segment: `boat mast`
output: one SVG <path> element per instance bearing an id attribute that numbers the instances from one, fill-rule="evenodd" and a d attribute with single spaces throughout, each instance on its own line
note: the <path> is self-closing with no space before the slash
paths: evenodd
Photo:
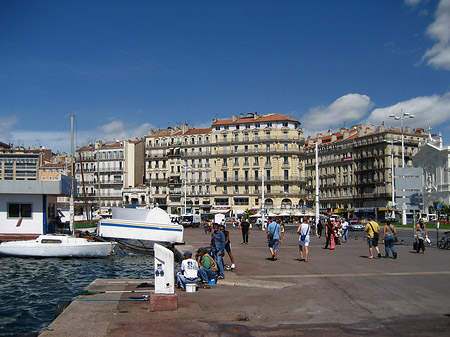
<path id="1" fill-rule="evenodd" d="M 74 157 L 73 136 L 73 127 L 74 115 L 70 115 L 71 121 L 71 155 L 70 159 L 71 167 L 71 186 L 70 207 L 70 228 L 71 235 L 75 236 L 74 225 L 74 178 L 75 180 L 74 173 Z"/>

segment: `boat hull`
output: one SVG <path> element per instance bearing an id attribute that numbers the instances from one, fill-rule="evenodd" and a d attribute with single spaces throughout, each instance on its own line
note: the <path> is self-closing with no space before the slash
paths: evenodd
<path id="1" fill-rule="evenodd" d="M 73 258 L 81 258 L 104 257 L 110 255 L 114 247 L 112 243 L 108 242 L 96 242 L 81 238 L 77 238 L 66 235 L 42 235 L 34 240 L 18 241 L 2 242 L 0 245 L 0 255 L 23 257 L 50 257 Z"/>
<path id="2" fill-rule="evenodd" d="M 102 219 L 99 223 L 99 235 L 104 237 L 145 240 L 160 242 L 183 243 L 183 226 L 175 224 L 158 223 L 154 223 L 141 221 L 121 219 Z"/>

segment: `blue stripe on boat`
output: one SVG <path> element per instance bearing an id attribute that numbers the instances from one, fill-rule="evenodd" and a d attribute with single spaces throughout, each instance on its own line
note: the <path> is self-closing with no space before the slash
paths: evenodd
<path id="1" fill-rule="evenodd" d="M 169 228 L 159 227 L 152 225 L 131 225 L 118 223 L 102 222 L 101 224 L 102 226 L 121 227 L 129 228 L 148 229 L 156 230 L 169 231 L 175 231 L 180 232 L 183 230 L 180 228 Z"/>

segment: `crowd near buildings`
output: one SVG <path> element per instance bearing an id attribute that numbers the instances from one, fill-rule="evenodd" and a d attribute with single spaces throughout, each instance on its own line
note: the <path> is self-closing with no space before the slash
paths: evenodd
<path id="1" fill-rule="evenodd" d="M 61 175 L 75 175 L 77 182 L 76 208 L 105 213 L 113 207 L 159 207 L 170 213 L 214 214 L 219 212 L 235 218 L 247 212 L 259 213 L 263 210 L 269 215 L 314 214 L 318 197 L 320 214 L 337 214 L 347 217 L 374 216 L 379 219 L 390 217 L 396 210 L 393 183 L 393 169 L 401 167 L 419 167 L 423 169 L 423 213 L 434 213 L 435 202 L 450 203 L 450 148 L 443 146 L 441 137 L 423 129 L 397 128 L 361 124 L 305 138 L 299 121 L 280 114 L 247 113 L 227 119 L 213 119 L 210 128 L 193 128 L 188 125 L 152 130 L 140 139 L 109 142 L 98 141 L 77 148 L 72 171 L 70 155 L 53 155 L 49 149 L 20 148 L 0 142 L 0 180 L 55 180 Z M 320 193 L 316 197 L 316 185 Z"/>

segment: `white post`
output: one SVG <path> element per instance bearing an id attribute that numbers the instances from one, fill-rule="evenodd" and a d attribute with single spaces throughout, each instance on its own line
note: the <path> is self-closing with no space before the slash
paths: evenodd
<path id="1" fill-rule="evenodd" d="M 187 164 L 185 164 L 183 168 L 184 168 L 184 208 L 183 215 L 186 215 L 187 203 Z"/>
<path id="2" fill-rule="evenodd" d="M 315 167 L 316 172 L 315 179 L 316 177 L 315 202 L 315 206 L 316 226 L 316 234 L 318 237 L 318 232 L 317 230 L 318 224 L 320 220 L 319 207 L 320 206 L 319 201 L 319 173 L 318 168 L 319 170 L 318 157 L 318 144 L 316 141 L 315 148 L 315 162 L 316 160 Z"/>
<path id="3" fill-rule="evenodd" d="M 391 163 L 392 175 L 391 179 L 392 193 L 392 218 L 395 218 L 395 188 L 394 184 L 395 178 L 394 157 L 394 150 L 393 146 L 394 142 L 392 139 L 391 146 L 392 146 L 391 151 Z"/>
<path id="4" fill-rule="evenodd" d="M 69 228 L 72 235 L 75 235 L 74 220 L 74 181 L 75 177 L 74 172 L 74 149 L 73 138 L 74 128 L 73 124 L 74 119 L 74 115 L 70 115 L 71 121 L 71 155 L 70 159 L 71 169 L 71 190 L 69 214 Z"/>
<path id="5" fill-rule="evenodd" d="M 262 222 L 261 227 L 264 231 L 265 229 L 265 203 L 264 178 L 264 169 L 261 169 L 262 177 L 262 200 L 261 217 Z"/>

